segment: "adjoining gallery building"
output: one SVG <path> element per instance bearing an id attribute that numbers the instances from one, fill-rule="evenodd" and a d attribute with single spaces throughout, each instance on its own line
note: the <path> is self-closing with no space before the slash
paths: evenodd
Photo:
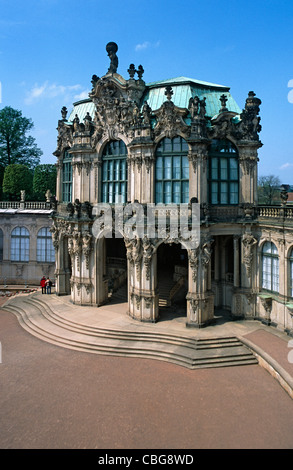
<path id="1" fill-rule="evenodd" d="M 230 93 L 229 87 L 182 77 L 145 84 L 143 67 L 129 66 L 127 80 L 117 73 L 117 44 L 109 43 L 106 47 L 111 65 L 104 76 L 92 76 L 92 89 L 87 99 L 75 103 L 70 114 L 65 107 L 58 123 L 57 156 L 57 201 L 53 216 L 52 234 L 56 255 L 56 291 L 58 295 L 70 295 L 74 304 L 99 306 L 109 301 L 109 295 L 125 288 L 127 307 L 125 313 L 140 321 L 153 322 L 161 320 L 163 306 L 172 306 L 185 313 L 187 326 L 202 327 L 212 323 L 217 309 L 229 310 L 234 318 L 258 319 L 291 333 L 292 329 L 293 295 L 293 207 L 286 204 L 286 193 L 281 193 L 280 204 L 276 206 L 259 206 L 257 202 L 257 178 L 258 150 L 262 145 L 259 136 L 261 130 L 259 114 L 261 102 L 251 90 L 241 110 Z M 194 206 L 197 214 L 196 242 L 192 243 L 190 237 Z M 187 230 L 176 229 L 181 212 L 187 214 Z"/>

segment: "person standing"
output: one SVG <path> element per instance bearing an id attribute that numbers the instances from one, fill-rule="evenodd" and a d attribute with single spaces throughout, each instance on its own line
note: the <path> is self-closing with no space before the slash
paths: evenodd
<path id="1" fill-rule="evenodd" d="M 49 278 L 49 276 L 46 281 L 46 292 L 47 294 L 51 294 L 52 281 Z"/>
<path id="2" fill-rule="evenodd" d="M 40 284 L 42 288 L 42 294 L 45 294 L 46 292 L 46 280 L 45 276 L 43 276 L 40 282 Z"/>

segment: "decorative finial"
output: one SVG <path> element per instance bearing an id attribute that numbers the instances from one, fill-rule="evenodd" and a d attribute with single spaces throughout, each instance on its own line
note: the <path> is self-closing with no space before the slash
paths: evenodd
<path id="1" fill-rule="evenodd" d="M 228 108 L 226 107 L 226 103 L 228 100 L 227 96 L 223 94 L 220 97 L 221 106 L 220 113 L 228 111 Z"/>
<path id="2" fill-rule="evenodd" d="M 130 64 L 128 71 L 130 78 L 133 79 L 136 72 L 135 67 L 135 65 L 134 64 Z"/>
<path id="3" fill-rule="evenodd" d="M 118 52 L 118 47 L 116 43 L 114 42 L 109 42 L 106 46 L 106 50 L 110 59 L 110 66 L 108 70 L 108 73 L 115 73 L 117 72 L 118 64 L 118 58 L 116 54 L 117 50 Z"/>
<path id="4" fill-rule="evenodd" d="M 173 91 L 171 86 L 169 85 L 168 84 L 165 88 L 165 94 L 168 100 L 170 101 L 173 94 Z"/>
<path id="5" fill-rule="evenodd" d="M 61 110 L 61 115 L 63 120 L 66 120 L 67 114 L 67 109 L 64 105 Z"/>
<path id="6" fill-rule="evenodd" d="M 144 72 L 143 66 L 141 65 L 139 65 L 137 72 L 139 80 L 140 79 L 142 79 L 142 76 Z"/>

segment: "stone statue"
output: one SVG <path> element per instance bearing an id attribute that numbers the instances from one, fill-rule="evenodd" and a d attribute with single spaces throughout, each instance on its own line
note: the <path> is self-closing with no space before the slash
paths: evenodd
<path id="1" fill-rule="evenodd" d="M 109 42 L 106 46 L 106 50 L 110 59 L 110 66 L 108 70 L 108 73 L 115 73 L 117 72 L 118 64 L 118 58 L 116 54 L 117 50 L 118 52 L 118 48 L 117 44 L 113 42 Z"/>

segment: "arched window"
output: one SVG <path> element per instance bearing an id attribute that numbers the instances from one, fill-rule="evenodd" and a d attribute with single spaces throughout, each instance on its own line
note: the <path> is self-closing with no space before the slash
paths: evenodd
<path id="1" fill-rule="evenodd" d="M 113 203 L 123 203 L 127 202 L 127 149 L 123 141 L 111 141 L 105 146 L 102 157 L 102 202 Z"/>
<path id="2" fill-rule="evenodd" d="M 289 260 L 288 258 L 289 264 L 289 296 L 292 297 L 293 297 L 293 248 L 291 248 L 290 253 Z"/>
<path id="3" fill-rule="evenodd" d="M 25 261 L 23 262 L 29 261 L 29 234 L 28 230 L 24 227 L 16 227 L 11 234 L 11 261 Z"/>
<path id="4" fill-rule="evenodd" d="M 239 162 L 237 149 L 230 141 L 214 139 L 211 144 L 209 151 L 209 171 L 208 175 L 209 183 L 209 199 L 211 204 L 218 205 L 229 205 L 238 204 L 239 200 Z"/>
<path id="5" fill-rule="evenodd" d="M 53 245 L 52 238 L 49 227 L 44 227 L 39 230 L 37 237 L 37 261 L 40 262 L 54 262 L 55 260 L 55 251 Z"/>
<path id="6" fill-rule="evenodd" d="M 65 151 L 63 161 L 63 169 L 62 176 L 63 174 L 62 187 L 62 198 L 63 202 L 71 202 L 72 196 L 72 170 L 71 159 L 72 159 L 71 155 L 69 155 L 67 151 Z"/>
<path id="7" fill-rule="evenodd" d="M 189 203 L 189 172 L 188 149 L 188 143 L 181 137 L 176 137 L 172 139 L 166 138 L 161 140 L 157 148 L 156 153 L 155 180 L 155 199 L 156 203 Z"/>
<path id="8" fill-rule="evenodd" d="M 0 230 L 0 261 L 4 260 L 3 259 L 3 232 L 1 228 Z"/>
<path id="9" fill-rule="evenodd" d="M 275 245 L 271 242 L 267 241 L 264 244 L 262 248 L 262 288 L 271 291 L 275 292 L 279 292 L 279 260 L 278 251 Z"/>

